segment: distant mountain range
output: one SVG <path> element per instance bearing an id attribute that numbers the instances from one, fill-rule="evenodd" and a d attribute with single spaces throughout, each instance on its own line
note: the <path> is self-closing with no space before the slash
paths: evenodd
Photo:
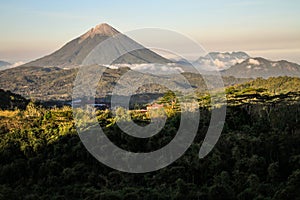
<path id="1" fill-rule="evenodd" d="M 300 65 L 283 60 L 279 61 L 272 61 L 259 57 L 257 58 L 249 58 L 240 63 L 238 63 L 234 65 L 228 69 L 221 72 L 223 76 L 232 76 L 240 78 L 255 78 L 260 77 L 264 78 L 273 77 L 283 76 L 300 77 Z"/>
<path id="2" fill-rule="evenodd" d="M 13 68 L 20 66 L 24 64 L 24 62 L 20 61 L 19 62 L 9 63 L 4 61 L 0 61 L 0 71 L 1 71 Z"/>
<path id="3" fill-rule="evenodd" d="M 202 77 L 199 73 L 211 75 L 214 70 L 219 72 L 223 77 L 225 86 L 241 83 L 250 80 L 250 78 L 278 76 L 296 76 L 300 77 L 300 65 L 286 61 L 272 61 L 262 58 L 253 58 L 244 52 L 236 52 L 228 53 L 212 52 L 203 57 L 191 62 L 183 59 L 179 60 L 169 60 L 144 47 L 107 24 L 100 24 L 79 37 L 71 41 L 55 52 L 49 55 L 23 65 L 12 69 L 0 70 L 0 88 L 22 95 L 27 98 L 34 98 L 40 100 L 70 100 L 74 81 L 79 67 L 85 65 L 99 65 L 99 67 L 108 67 L 100 82 L 100 91 L 97 96 L 110 94 L 118 79 L 126 72 L 130 70 L 134 72 L 135 79 L 140 81 L 147 80 L 154 80 L 155 76 L 151 72 L 160 70 L 168 72 L 165 78 L 176 88 L 186 88 L 186 83 L 182 82 L 174 71 L 182 73 L 196 90 L 203 91 L 206 87 Z M 160 87 L 156 84 L 140 87 L 138 93 L 162 93 L 166 88 Z M 114 56 L 126 51 L 128 49 L 137 49 L 137 50 L 126 53 L 114 60 Z M 109 41 L 104 48 L 99 48 L 98 44 L 104 41 Z M 195 71 L 192 65 L 193 64 L 199 71 Z M 111 60 L 113 60 L 113 66 L 109 65 Z M 164 66 L 159 68 L 157 64 L 161 64 Z M 134 80 L 126 80 L 133 83 Z M 85 80 L 89 80 L 88 76 Z"/>
<path id="4" fill-rule="evenodd" d="M 137 64 L 151 64 L 156 63 L 165 64 L 169 63 L 168 67 L 171 74 L 173 69 L 180 69 L 179 72 L 190 72 L 194 73 L 199 71 L 203 74 L 211 74 L 211 71 L 220 71 L 223 76 L 233 76 L 241 78 L 251 78 L 262 77 L 266 78 L 272 76 L 299 76 L 300 66 L 297 64 L 286 61 L 272 61 L 262 58 L 251 58 L 247 53 L 239 51 L 237 52 L 212 52 L 191 62 L 183 59 L 175 61 L 167 59 L 148 49 L 118 31 L 109 25 L 104 23 L 96 26 L 77 38 L 69 42 L 60 49 L 49 55 L 23 65 L 24 66 L 47 67 L 54 67 L 69 68 L 78 67 L 84 65 L 91 65 L 96 64 L 106 66 L 112 64 L 125 64 L 125 66 L 131 68 L 130 64 L 136 64 L 132 68 L 133 70 L 141 68 Z M 161 70 L 157 66 L 150 65 L 149 69 Z M 126 52 L 127 49 L 138 49 L 134 51 Z M 143 70 L 147 71 L 147 66 L 142 65 Z M 125 52 L 125 55 L 114 57 L 122 53 L 119 52 Z M 99 46 L 100 42 L 104 42 L 104 46 Z M 197 71 L 192 67 L 195 67 L 199 70 Z"/>
<path id="5" fill-rule="evenodd" d="M 193 63 L 194 66 L 199 66 L 209 71 L 212 70 L 218 70 L 218 71 L 222 70 L 227 69 L 234 65 L 242 62 L 251 56 L 249 56 L 249 55 L 244 52 L 233 52 L 231 53 L 227 52 L 223 53 L 217 52 L 211 52 L 206 55 L 207 56 L 201 57 L 195 61 Z"/>
<path id="6" fill-rule="evenodd" d="M 300 77 L 300 65 L 295 63 L 289 62 L 284 60 L 278 61 L 273 61 L 263 58 L 259 57 L 255 58 L 250 56 L 244 52 L 223 52 L 225 53 L 217 52 L 211 52 L 205 56 L 201 57 L 195 61 L 190 61 L 183 59 L 177 60 L 173 60 L 176 64 L 180 66 L 186 72 L 198 72 L 193 69 L 196 68 L 201 74 L 214 74 L 215 71 L 219 71 L 221 75 L 226 76 L 233 76 L 239 78 L 256 78 L 260 77 L 264 78 L 281 76 Z"/>
<path id="7" fill-rule="evenodd" d="M 125 51 L 128 46 L 132 47 L 139 50 L 129 52 L 114 60 L 113 64 L 120 63 L 130 64 L 153 63 L 167 63 L 171 61 L 163 57 L 144 47 L 138 43 L 124 35 L 106 23 L 98 25 L 79 37 L 69 42 L 61 48 L 53 53 L 49 55 L 28 63 L 22 66 L 57 67 L 63 67 L 78 66 L 82 65 L 86 58 L 94 50 L 94 54 L 92 58 L 90 56 L 89 62 L 84 64 L 112 64 L 104 62 L 107 60 L 98 60 L 97 61 L 98 57 L 107 58 L 107 59 L 121 52 Z M 105 51 L 95 51 L 95 49 L 100 43 L 108 39 L 111 39 L 105 47 Z"/>
<path id="8" fill-rule="evenodd" d="M 11 63 L 4 61 L 0 61 L 0 67 L 2 67 L 12 65 Z"/>

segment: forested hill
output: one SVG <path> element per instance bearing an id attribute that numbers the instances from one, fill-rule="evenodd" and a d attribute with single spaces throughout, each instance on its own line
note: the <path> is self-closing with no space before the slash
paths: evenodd
<path id="1" fill-rule="evenodd" d="M 27 100 L 23 97 L 21 95 L 15 94 L 9 91 L 5 91 L 1 89 L 0 90 L 0 109 L 4 110 L 7 109 L 11 110 L 16 108 L 23 109 L 25 108 L 29 101 Z"/>
<path id="2" fill-rule="evenodd" d="M 184 155 L 170 166 L 155 172 L 140 174 L 132 174 L 120 172 L 109 168 L 99 162 L 89 154 L 78 137 L 72 118 L 72 110 L 68 107 L 47 109 L 36 106 L 30 103 L 25 110 L 7 111 L 0 111 L 0 199 L 26 200 L 33 199 L 70 199 L 133 200 L 151 200 L 155 199 L 166 200 L 204 199 L 213 200 L 235 200 L 266 199 L 270 200 L 295 199 L 300 199 L 299 191 L 300 183 L 300 132 L 299 119 L 300 113 L 299 104 L 281 104 L 275 108 L 269 105 L 263 106 L 252 105 L 246 106 L 228 106 L 224 129 L 217 144 L 205 159 L 198 159 L 198 153 L 210 121 L 210 110 L 201 107 L 199 129 L 194 142 Z M 179 113 L 171 112 L 165 126 L 159 134 L 149 139 L 135 138 L 123 133 L 115 123 L 117 119 L 109 110 L 97 112 L 97 118 L 104 131 L 111 141 L 122 148 L 135 152 L 146 151 L 160 148 L 171 141 L 176 133 L 180 120 Z M 147 124 L 147 114 L 133 112 L 131 118 L 142 125 Z"/>
<path id="3" fill-rule="evenodd" d="M 273 77 L 266 79 L 260 78 L 250 81 L 246 83 L 236 85 L 235 87 L 237 90 L 250 89 L 248 88 L 259 89 L 265 89 L 267 92 L 275 94 L 282 94 L 290 92 L 299 92 L 300 90 L 300 78 L 296 77 L 292 77 L 285 76 L 281 77 Z"/>

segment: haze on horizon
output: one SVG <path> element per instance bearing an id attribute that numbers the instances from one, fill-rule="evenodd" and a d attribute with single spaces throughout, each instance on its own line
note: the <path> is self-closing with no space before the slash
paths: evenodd
<path id="1" fill-rule="evenodd" d="M 108 23 L 123 33 L 128 31 L 146 27 L 155 27 L 177 31 L 192 38 L 200 44 L 208 51 L 244 51 L 253 56 L 260 56 L 274 60 L 284 59 L 294 62 L 300 63 L 300 20 L 300 1 L 259 0 L 245 1 L 236 0 L 204 1 L 188 1 L 180 2 L 155 0 L 150 2 L 143 2 L 134 0 L 129 3 L 120 0 L 106 1 L 72 1 L 68 0 L 58 1 L 20 1 L 13 0 L 1 2 L 0 7 L 0 20 L 2 25 L 0 35 L 0 60 L 12 62 L 32 60 L 53 52 L 72 39 L 77 37 L 96 25 L 104 22 Z M 183 55 L 187 57 L 198 57 L 198 55 Z M 139 38 L 138 42 L 143 43 L 143 38 Z M 170 47 L 177 45 L 171 41 Z"/>

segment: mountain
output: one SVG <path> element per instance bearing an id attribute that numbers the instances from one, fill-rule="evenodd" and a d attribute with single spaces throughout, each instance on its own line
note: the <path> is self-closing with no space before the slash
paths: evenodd
<path id="1" fill-rule="evenodd" d="M 4 61 L 0 61 L 0 67 L 2 67 L 12 65 L 12 64 Z"/>
<path id="2" fill-rule="evenodd" d="M 217 52 L 211 52 L 204 56 L 200 57 L 200 58 L 193 62 L 193 64 L 209 71 L 213 70 L 217 70 L 220 71 L 226 69 L 238 63 L 240 63 L 250 57 L 249 56 L 249 55 L 244 52 L 233 52 L 231 53 L 227 52 L 223 53 Z"/>
<path id="3" fill-rule="evenodd" d="M 188 60 L 183 58 L 178 58 L 180 59 L 169 59 L 174 63 L 180 65 L 186 66 L 190 66 L 191 64 L 192 63 Z"/>
<path id="4" fill-rule="evenodd" d="M 102 58 L 107 58 L 107 56 L 111 56 L 109 58 L 127 50 L 128 46 L 136 48 L 137 50 L 127 53 L 123 55 L 114 61 L 113 64 L 120 63 L 132 64 L 147 63 L 166 63 L 170 62 L 170 61 L 151 51 L 118 31 L 106 23 L 98 25 L 79 37 L 69 42 L 58 50 L 51 54 L 36 60 L 28 63 L 22 66 L 41 66 L 39 67 L 49 66 L 62 67 L 79 66 L 83 64 L 84 61 L 87 65 L 93 64 L 111 64 L 106 62 L 106 60 L 97 60 L 99 56 Z M 99 43 L 106 41 L 104 40 L 110 39 L 106 44 L 105 48 L 96 49 Z M 90 56 L 88 62 L 86 62 L 87 55 Z"/>
<path id="5" fill-rule="evenodd" d="M 273 77 L 283 76 L 300 77 L 300 65 L 283 60 L 279 61 L 272 61 L 259 57 L 255 58 L 249 58 L 242 62 L 237 64 L 222 72 L 222 75 L 227 76 L 232 76 L 240 78 L 255 78 L 260 77 L 264 78 Z"/>

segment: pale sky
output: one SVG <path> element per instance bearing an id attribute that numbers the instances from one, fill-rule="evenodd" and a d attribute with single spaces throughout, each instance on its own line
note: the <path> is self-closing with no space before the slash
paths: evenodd
<path id="1" fill-rule="evenodd" d="M 0 11 L 1 30 L 0 35 L 0 59 L 12 62 L 21 61 L 27 61 L 41 57 L 56 50 L 72 39 L 77 37 L 96 25 L 105 22 L 111 25 L 121 32 L 147 27 L 154 27 L 173 30 L 192 38 L 200 44 L 208 51 L 244 51 L 253 56 L 260 56 L 274 60 L 284 59 L 295 62 L 300 63 L 300 0 L 218 0 L 201 1 L 197 0 L 191 1 L 159 0 L 144 1 L 138 0 L 96 0 L 92 1 L 60 0 L 45 1 L 35 0 L 20 1 L 14 0 L 7 1 L 1 0 Z"/>

